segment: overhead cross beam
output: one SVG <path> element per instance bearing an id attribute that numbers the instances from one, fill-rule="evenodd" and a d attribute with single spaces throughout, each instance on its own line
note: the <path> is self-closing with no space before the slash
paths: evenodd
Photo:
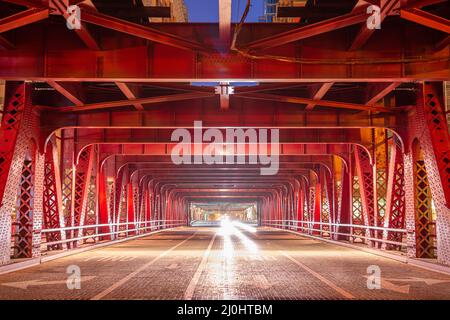
<path id="1" fill-rule="evenodd" d="M 350 50 L 357 50 L 363 47 L 372 34 L 374 33 L 376 29 L 369 29 L 366 24 L 365 20 L 364 23 L 361 27 L 358 33 L 351 46 L 350 45 Z M 385 0 L 381 2 L 382 4 L 380 14 L 380 22 L 382 22 L 392 11 L 399 3 L 399 0 Z"/>
<path id="2" fill-rule="evenodd" d="M 352 13 L 308 25 L 304 26 L 285 32 L 249 43 L 244 49 L 253 50 L 263 50 L 300 40 L 317 35 L 353 25 L 366 21 L 368 14 L 365 12 L 359 12 L 357 13 Z"/>
<path id="3" fill-rule="evenodd" d="M 360 110 L 364 111 L 383 112 L 394 112 L 395 110 L 389 108 L 383 107 L 378 107 L 374 106 L 343 102 L 332 101 L 322 100 L 317 100 L 306 98 L 287 96 L 268 94 L 255 93 L 253 94 L 240 94 L 237 96 L 253 99 L 276 101 L 291 103 L 304 104 L 308 105 L 312 104 L 321 106 L 328 107 L 343 109 Z"/>
<path id="4" fill-rule="evenodd" d="M 0 20 L 0 33 L 15 29 L 26 25 L 46 19 L 49 15 L 49 9 L 45 9 L 41 8 L 37 9 L 36 8 L 32 8 L 7 17 Z"/>
<path id="5" fill-rule="evenodd" d="M 423 25 L 427 27 L 441 31 L 450 34 L 450 20 L 432 14 L 419 9 L 413 9 L 404 9 L 400 10 L 400 14 L 401 18 Z"/>
<path id="6" fill-rule="evenodd" d="M 89 7 L 80 5 L 82 11 L 81 16 L 81 20 L 85 22 L 100 26 L 120 32 L 170 46 L 188 50 L 196 50 L 200 52 L 204 52 L 206 51 L 203 45 L 194 41 L 189 40 L 167 33 L 162 32 L 158 30 L 120 19 L 99 13 L 100 12 L 95 12 Z"/>
<path id="7" fill-rule="evenodd" d="M 96 41 L 87 28 L 86 24 L 81 23 L 81 25 L 79 29 L 74 29 L 74 30 L 86 46 L 87 47 L 93 50 L 100 50 L 100 48 Z M 62 15 L 64 19 L 68 20 L 70 16 L 67 10 L 66 4 L 61 0 L 50 0 L 50 4 L 56 8 L 57 12 Z"/>
<path id="8" fill-rule="evenodd" d="M 393 83 L 388 83 L 376 84 L 378 83 L 369 84 L 367 100 L 366 105 L 373 106 L 400 85 L 401 85 L 401 82 L 391 82 Z"/>
<path id="9" fill-rule="evenodd" d="M 136 94 L 130 87 L 130 86 L 125 83 L 119 82 L 115 82 L 116 85 L 121 91 L 125 96 L 127 98 L 130 100 L 136 100 L 137 98 Z M 138 103 L 134 104 L 133 104 L 137 111 L 138 110 L 144 110 L 144 108 L 142 104 Z"/>
<path id="10" fill-rule="evenodd" d="M 316 91 L 313 96 L 312 99 L 317 101 L 322 99 L 331 88 L 332 87 L 334 83 L 332 82 L 327 82 L 329 83 L 324 83 L 320 85 L 320 86 Z M 305 109 L 306 110 L 308 111 L 313 110 L 316 105 L 316 103 L 310 102 L 312 103 L 308 103 Z"/>
<path id="11" fill-rule="evenodd" d="M 66 98 L 70 101 L 76 106 L 79 107 L 83 105 L 84 105 L 84 103 L 78 96 L 82 93 L 80 89 L 81 84 L 73 83 L 62 83 L 51 80 L 50 79 L 47 83 Z"/>
<path id="12" fill-rule="evenodd" d="M 145 104 L 151 104 L 169 102 L 184 100 L 204 98 L 212 97 L 215 95 L 210 93 L 204 93 L 197 92 L 193 93 L 187 93 L 143 98 L 127 100 L 110 101 L 88 104 L 81 105 L 76 107 L 69 106 L 56 108 L 43 106 L 36 106 L 42 110 L 50 110 L 56 112 L 77 112 L 93 110 L 99 109 L 103 109 L 120 108 L 128 105 Z"/>

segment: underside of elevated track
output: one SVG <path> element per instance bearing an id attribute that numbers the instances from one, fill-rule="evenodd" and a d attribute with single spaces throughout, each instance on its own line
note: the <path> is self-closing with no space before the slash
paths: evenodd
<path id="1" fill-rule="evenodd" d="M 280 9 L 280 13 L 297 16 L 293 23 L 247 23 L 247 10 L 235 23 L 231 18 L 232 0 L 219 0 L 219 21 L 212 23 L 180 22 L 152 22 L 148 15 L 166 16 L 171 10 L 142 6 L 145 1 L 55 0 L 1 0 L 0 5 L 0 105 L 2 109 L 0 133 L 0 299 L 450 299 L 450 138 L 449 134 L 450 58 L 450 7 L 445 0 L 369 0 L 303 1 L 302 9 Z M 67 266 L 80 267 L 83 290 L 66 290 Z M 383 275 L 379 290 L 368 287 L 369 272 L 380 269 Z M 241 1 L 242 9 L 250 10 L 251 1 Z M 381 28 L 370 26 L 374 20 Z"/>

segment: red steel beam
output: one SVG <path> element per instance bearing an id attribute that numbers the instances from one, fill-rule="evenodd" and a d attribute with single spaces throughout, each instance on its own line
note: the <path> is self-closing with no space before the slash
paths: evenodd
<path id="1" fill-rule="evenodd" d="M 115 82 L 116 85 L 126 97 L 127 99 L 132 100 L 136 100 L 137 98 L 137 96 L 136 95 L 126 83 L 119 82 Z M 144 108 L 142 104 L 140 103 L 135 103 L 137 104 L 133 104 L 137 111 L 138 110 L 144 110 Z"/>
<path id="2" fill-rule="evenodd" d="M 360 12 L 356 13 L 352 13 L 341 16 L 298 28 L 276 35 L 265 38 L 252 42 L 245 46 L 244 50 L 263 50 L 293 42 L 328 32 L 360 23 L 366 21 L 368 14 L 365 12 Z"/>
<path id="3" fill-rule="evenodd" d="M 90 33 L 85 24 L 81 23 L 80 29 L 76 29 L 74 30 L 86 46 L 87 47 L 93 50 L 100 50 L 100 48 L 97 43 L 96 41 Z M 64 1 L 62 0 L 50 0 L 51 2 L 63 17 L 67 20 L 70 16 L 68 12 L 67 11 L 66 4 L 62 2 Z"/>
<path id="4" fill-rule="evenodd" d="M 369 97 L 367 103 L 366 101 L 366 105 L 374 106 L 376 103 L 382 99 L 393 90 L 398 87 L 401 83 L 402 82 L 394 82 L 386 84 L 369 86 L 370 87 L 372 92 L 368 92 Z"/>
<path id="5" fill-rule="evenodd" d="M 321 100 L 331 88 L 333 86 L 333 82 L 328 82 L 330 83 L 323 83 L 320 87 L 315 93 L 312 98 L 314 100 Z M 313 110 L 316 105 L 316 103 L 312 103 L 312 102 L 308 104 L 307 105 L 305 109 L 306 110 L 308 111 Z"/>
<path id="6" fill-rule="evenodd" d="M 99 13 L 94 11 L 89 7 L 80 5 L 82 10 L 81 17 L 82 21 L 100 26 L 120 32 L 170 46 L 187 50 L 194 50 L 202 52 L 206 52 L 204 45 L 194 41 L 189 40 L 167 33 L 162 32 L 158 30 L 120 19 Z"/>
<path id="7" fill-rule="evenodd" d="M 84 102 L 78 98 L 76 92 L 75 94 L 76 88 L 75 89 L 76 84 L 72 83 L 66 83 L 64 84 L 51 80 L 46 82 L 48 83 L 48 84 L 65 97 L 74 104 L 74 105 L 79 107 L 84 105 Z"/>
<path id="8" fill-rule="evenodd" d="M 404 8 L 404 9 L 409 8 L 421 8 L 423 7 L 441 3 L 449 1 L 447 0 L 409 0 L 407 4 Z"/>
<path id="9" fill-rule="evenodd" d="M 378 107 L 367 105 L 356 104 L 352 103 L 331 101 L 323 100 L 317 100 L 306 98 L 295 97 L 270 94 L 261 94 L 255 93 L 253 94 L 239 94 L 240 97 L 263 100 L 278 101 L 290 103 L 303 104 L 309 105 L 310 104 L 314 104 L 326 107 L 330 107 L 334 108 L 345 109 L 357 110 L 379 112 L 394 112 L 395 110 L 389 108 L 383 107 Z"/>
<path id="10" fill-rule="evenodd" d="M 54 108 L 42 106 L 37 107 L 43 110 L 52 110 L 57 112 L 61 112 L 65 113 L 70 112 L 78 112 L 99 109 L 106 109 L 122 107 L 129 105 L 142 104 L 151 104 L 184 100 L 206 98 L 215 96 L 214 94 L 206 93 L 194 92 L 196 93 L 190 93 L 169 95 L 152 97 L 129 100 L 109 101 L 89 104 L 85 104 L 80 106 L 75 107 L 69 106 L 57 108 Z"/>
<path id="11" fill-rule="evenodd" d="M 401 18 L 423 25 L 427 27 L 435 29 L 450 34 L 450 20 L 432 14 L 419 9 L 413 9 L 404 9 L 400 10 L 400 14 Z"/>
<path id="12" fill-rule="evenodd" d="M 6 2 L 22 6 L 30 8 L 43 8 L 44 6 L 44 4 L 42 2 L 34 0 L 4 0 L 2 1 Z"/>
<path id="13" fill-rule="evenodd" d="M 365 20 L 364 23 L 361 27 L 358 33 L 351 46 L 350 45 L 350 50 L 357 50 L 363 47 L 367 41 L 375 31 L 377 29 L 369 29 L 366 24 Z M 399 2 L 399 0 L 387 0 L 382 2 L 383 6 L 382 4 L 380 15 L 380 21 L 382 22 L 392 11 Z"/>
<path id="14" fill-rule="evenodd" d="M 45 9 L 41 8 L 37 9 L 36 8 L 32 8 L 7 17 L 0 20 L 0 33 L 2 33 L 14 29 L 48 18 L 49 14 L 49 9 Z"/>

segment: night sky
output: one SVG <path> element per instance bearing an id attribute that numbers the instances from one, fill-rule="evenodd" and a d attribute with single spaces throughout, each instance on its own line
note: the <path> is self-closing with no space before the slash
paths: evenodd
<path id="1" fill-rule="evenodd" d="M 218 22 L 218 6 L 219 0 L 185 0 L 187 6 L 189 11 L 189 22 Z M 252 6 L 248 16 L 245 22 L 258 22 L 258 17 L 263 15 L 263 0 L 251 0 Z M 233 0 L 232 17 L 233 22 L 239 21 L 244 11 L 247 0 Z"/>

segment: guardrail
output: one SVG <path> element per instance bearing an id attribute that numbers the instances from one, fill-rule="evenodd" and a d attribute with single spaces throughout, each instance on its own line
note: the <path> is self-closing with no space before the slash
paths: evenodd
<path id="1" fill-rule="evenodd" d="M 129 234 L 140 235 L 144 235 L 149 232 L 186 225 L 186 220 L 152 220 L 154 221 L 130 222 L 126 222 L 106 224 L 86 225 L 81 226 L 47 229 L 40 230 L 44 238 L 40 245 L 48 248 L 49 247 L 71 243 L 76 243 L 83 240 L 90 239 L 94 239 L 95 243 L 99 241 L 99 238 L 111 236 L 111 240 L 106 240 L 109 241 L 117 240 L 119 234 L 124 234 L 127 238 Z M 61 240 L 46 242 L 46 236 L 49 233 L 59 233 Z M 82 233 L 81 237 L 76 235 L 81 232 L 88 230 L 94 229 L 95 233 L 87 235 Z M 99 228 L 108 228 L 112 231 L 106 232 L 99 232 Z M 126 226 L 126 229 L 120 230 L 121 226 Z M 135 226 L 129 229 L 128 226 Z"/>
<path id="2" fill-rule="evenodd" d="M 395 241 L 391 241 L 386 239 L 369 237 L 352 233 L 353 229 L 373 230 L 387 232 L 393 232 L 405 234 L 407 233 L 407 229 L 401 229 L 382 227 L 360 225 L 350 224 L 343 224 L 323 222 L 318 222 L 295 220 L 271 220 L 269 221 L 263 221 L 262 224 L 268 226 L 282 227 L 287 228 L 294 229 L 297 231 L 302 230 L 299 232 L 307 231 L 306 233 L 318 232 L 322 234 L 326 233 L 330 235 L 339 235 L 347 237 L 364 239 L 364 240 L 394 245 L 402 247 L 406 247 L 406 243 L 402 242 Z M 348 233 L 336 231 L 336 229 L 344 227 L 351 229 Z M 314 228 L 314 225 L 329 226 L 329 230 L 320 229 Z"/>

